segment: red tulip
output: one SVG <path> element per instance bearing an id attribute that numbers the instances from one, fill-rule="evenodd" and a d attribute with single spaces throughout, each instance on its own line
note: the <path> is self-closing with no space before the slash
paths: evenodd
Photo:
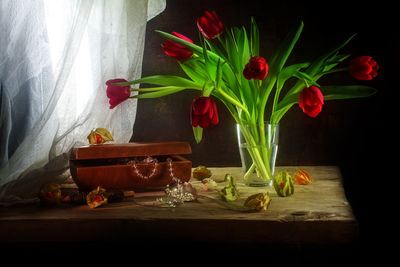
<path id="1" fill-rule="evenodd" d="M 178 61 L 183 62 L 190 58 L 193 54 L 193 52 L 184 46 L 174 42 L 170 40 L 166 40 L 166 42 L 163 47 L 163 51 L 165 54 L 170 56 L 176 58 Z M 172 36 L 173 35 L 188 42 L 193 43 L 193 41 L 185 36 L 181 34 L 174 32 L 172 32 Z"/>
<path id="2" fill-rule="evenodd" d="M 219 36 L 223 31 L 224 27 L 222 23 L 219 19 L 214 10 L 210 13 L 211 12 L 206 11 L 204 17 L 201 17 L 197 19 L 197 25 L 199 29 L 205 37 L 209 39 L 213 39 Z"/>
<path id="3" fill-rule="evenodd" d="M 200 126 L 201 128 L 205 128 L 209 126 L 211 122 L 213 125 L 218 124 L 219 120 L 218 114 L 215 102 L 210 98 L 208 97 L 200 97 L 193 100 L 191 108 L 191 123 L 193 127 Z"/>
<path id="4" fill-rule="evenodd" d="M 313 118 L 317 116 L 321 111 L 324 103 L 323 96 L 321 92 L 318 87 L 313 86 L 312 86 L 304 88 L 300 93 L 299 96 L 299 105 L 301 109 L 302 109 L 304 113 Z"/>
<path id="5" fill-rule="evenodd" d="M 255 56 L 257 57 L 252 57 L 248 63 L 246 65 L 243 71 L 243 74 L 245 78 L 249 80 L 252 79 L 256 79 L 263 80 L 266 76 L 268 72 L 268 65 L 266 61 L 263 57 L 261 57 Z"/>
<path id="6" fill-rule="evenodd" d="M 375 77 L 377 76 L 377 71 L 379 68 L 379 66 L 376 61 L 372 60 L 372 56 L 360 56 L 355 58 L 350 62 L 349 67 L 349 71 L 352 76 L 356 79 L 361 80 L 370 80 Z"/>
<path id="7" fill-rule="evenodd" d="M 106 82 L 107 88 L 107 96 L 109 99 L 110 109 L 112 109 L 116 106 L 130 97 L 130 86 L 119 86 L 114 84 L 117 83 L 128 82 L 124 79 L 112 79 L 114 80 L 109 80 Z"/>

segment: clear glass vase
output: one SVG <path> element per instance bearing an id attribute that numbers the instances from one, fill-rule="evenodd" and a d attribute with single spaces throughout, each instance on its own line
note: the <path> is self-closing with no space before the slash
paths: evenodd
<path id="1" fill-rule="evenodd" d="M 273 174 L 274 176 L 275 163 L 278 150 L 279 130 L 279 125 L 272 125 L 268 123 L 257 124 L 240 123 L 242 124 L 237 124 L 237 131 L 238 143 L 244 176 L 245 184 L 249 186 L 268 186 L 272 184 Z"/>

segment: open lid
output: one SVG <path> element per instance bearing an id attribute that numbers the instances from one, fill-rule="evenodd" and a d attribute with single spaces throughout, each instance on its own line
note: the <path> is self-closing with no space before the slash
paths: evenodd
<path id="1" fill-rule="evenodd" d="M 191 154 L 191 148 L 189 144 L 185 142 L 160 142 L 158 143 L 135 143 L 113 144 L 90 145 L 73 148 L 71 152 L 70 158 L 75 160 L 92 159 L 119 158 L 142 156 L 170 155 L 185 154 Z"/>

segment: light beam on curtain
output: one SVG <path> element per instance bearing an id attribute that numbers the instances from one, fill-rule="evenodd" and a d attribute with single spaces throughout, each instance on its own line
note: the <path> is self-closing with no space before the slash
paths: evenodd
<path id="1" fill-rule="evenodd" d="M 0 137 L 0 204 L 7 205 L 18 202 L 29 202 L 37 200 L 37 192 L 42 184 L 49 181 L 61 182 L 69 176 L 68 165 L 68 153 L 73 146 L 87 143 L 87 136 L 92 128 L 103 127 L 109 129 L 117 142 L 128 142 L 131 136 L 136 113 L 136 101 L 126 101 L 110 111 L 104 83 L 109 79 L 116 78 L 135 79 L 140 77 L 147 21 L 163 11 L 165 7 L 165 0 L 57 0 L 38 0 L 34 1 L 18 0 L 8 0 L 0 2 L 0 82 L 1 86 Z"/>

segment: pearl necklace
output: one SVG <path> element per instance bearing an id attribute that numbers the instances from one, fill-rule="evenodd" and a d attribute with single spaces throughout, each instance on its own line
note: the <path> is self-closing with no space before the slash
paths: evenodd
<path id="1" fill-rule="evenodd" d="M 158 165 L 158 160 L 154 158 L 148 157 L 142 162 L 147 163 L 153 162 L 153 168 L 150 173 L 149 175 L 145 175 L 142 173 L 140 171 L 137 167 L 137 161 L 138 160 L 134 159 L 128 162 L 128 166 L 129 164 L 133 169 L 136 174 L 139 178 L 147 180 L 148 179 L 154 177 L 157 172 Z M 169 174 L 173 181 L 175 181 L 179 180 L 174 174 L 174 172 L 172 164 L 172 160 L 169 156 L 166 160 L 168 167 Z"/>

